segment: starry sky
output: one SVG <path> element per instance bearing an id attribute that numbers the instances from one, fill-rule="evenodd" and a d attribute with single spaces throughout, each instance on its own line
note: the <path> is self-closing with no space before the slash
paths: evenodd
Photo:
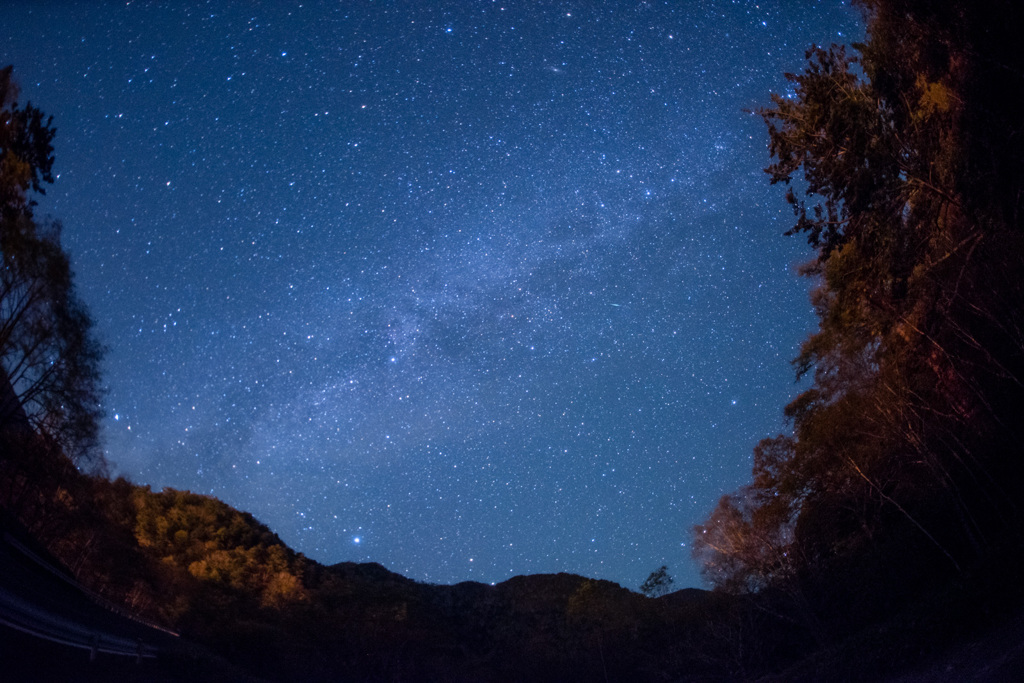
<path id="1" fill-rule="evenodd" d="M 798 390 L 789 361 L 816 322 L 794 265 L 811 256 L 803 239 L 782 237 L 792 218 L 781 191 L 767 183 L 767 136 L 762 121 L 747 111 L 788 90 L 782 73 L 801 70 L 806 47 L 863 38 L 860 13 L 841 1 L 552 2 L 470 0 L 356 2 L 17 2 L 0 6 L 0 64 L 13 64 L 25 99 L 55 116 L 56 177 L 37 213 L 61 219 L 80 289 L 106 346 L 104 448 L 113 472 L 140 483 L 212 494 L 257 516 L 294 548 L 323 563 L 372 560 L 414 579 L 436 583 L 497 582 L 519 574 L 566 571 L 637 587 L 659 565 L 667 564 L 679 587 L 702 585 L 688 548 L 691 527 L 705 518 L 719 497 L 748 480 L 754 443 L 786 429 L 781 408 Z"/>

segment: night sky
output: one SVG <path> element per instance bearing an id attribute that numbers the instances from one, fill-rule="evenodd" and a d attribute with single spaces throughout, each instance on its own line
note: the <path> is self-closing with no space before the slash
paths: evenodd
<path id="1" fill-rule="evenodd" d="M 849 43 L 864 37 L 859 13 L 843 1 L 465 2 L 2 3 L 0 65 L 12 63 L 26 99 L 55 117 L 57 178 L 37 212 L 61 219 L 80 289 L 106 346 L 104 449 L 113 471 L 139 483 L 207 492 L 255 515 L 294 548 L 321 562 L 374 561 L 419 581 L 496 581 L 520 574 L 567 571 L 635 587 L 664 563 L 680 587 L 701 584 L 689 550 L 690 528 L 705 518 L 719 496 L 749 480 L 752 445 L 786 428 L 781 408 L 798 390 L 789 361 L 816 322 L 794 265 L 811 256 L 803 239 L 782 237 L 792 218 L 781 189 L 767 184 L 767 131 L 749 109 L 768 104 L 769 91 L 786 93 L 785 71 L 799 71 L 809 44 Z"/>

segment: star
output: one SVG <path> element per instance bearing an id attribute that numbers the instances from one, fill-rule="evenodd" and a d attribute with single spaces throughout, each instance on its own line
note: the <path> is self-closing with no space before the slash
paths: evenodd
<path id="1" fill-rule="evenodd" d="M 782 236 L 789 206 L 764 177 L 766 132 L 747 111 L 788 90 L 783 74 L 800 70 L 807 45 L 863 36 L 859 13 L 842 0 L 802 8 L 778 1 L 741 5 L 587 3 L 572 1 L 558 7 L 528 2 L 484 14 L 476 3 L 418 3 L 400 13 L 336 6 L 296 14 L 281 5 L 223 7 L 213 16 L 168 2 L 137 5 L 0 4 L 0 65 L 13 64 L 23 97 L 55 117 L 57 181 L 40 200 L 39 213 L 61 219 L 79 290 L 107 347 L 105 453 L 113 471 L 141 484 L 209 492 L 257 517 L 297 550 L 322 563 L 369 559 L 421 581 L 503 580 L 514 574 L 567 571 L 637 587 L 655 568 L 668 563 L 680 588 L 702 581 L 688 554 L 689 532 L 748 471 L 751 449 L 760 438 L 787 429 L 781 410 L 792 394 L 791 358 L 813 321 L 805 287 L 790 266 L 807 258 L 806 244 Z"/>

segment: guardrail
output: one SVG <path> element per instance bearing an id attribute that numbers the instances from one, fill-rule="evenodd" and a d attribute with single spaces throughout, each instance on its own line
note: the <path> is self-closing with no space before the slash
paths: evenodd
<path id="1" fill-rule="evenodd" d="M 64 645 L 84 649 L 90 651 L 90 661 L 99 653 L 136 657 L 137 661 L 158 656 L 158 648 L 139 639 L 134 640 L 79 623 L 48 611 L 0 587 L 0 623 L 33 636 Z"/>
<path id="2" fill-rule="evenodd" d="M 15 548 L 23 555 L 34 562 L 38 566 L 84 595 L 97 605 L 124 618 L 146 627 L 163 632 L 174 637 L 179 637 L 178 633 L 142 618 L 128 610 L 91 591 L 63 571 L 55 567 L 37 554 L 8 532 L 6 530 L 3 534 L 3 540 Z"/>
<path id="3" fill-rule="evenodd" d="M 174 632 L 141 619 L 119 606 L 88 590 L 62 569 L 47 561 L 10 533 L 4 530 L 0 550 L 0 611 L 0 623 L 21 632 L 56 643 L 89 651 L 91 660 L 95 659 L 98 653 L 135 657 L 136 661 L 156 657 L 160 649 L 155 643 L 160 634 L 176 637 Z"/>

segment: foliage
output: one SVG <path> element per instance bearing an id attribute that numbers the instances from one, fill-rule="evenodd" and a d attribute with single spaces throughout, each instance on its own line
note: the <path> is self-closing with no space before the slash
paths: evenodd
<path id="1" fill-rule="evenodd" d="M 13 67 L 9 66 L 0 69 L 0 216 L 6 222 L 21 216 L 31 217 L 31 208 L 36 203 L 27 195 L 30 190 L 43 194 L 42 182 L 53 183 L 52 166 L 54 161 L 52 142 L 55 132 L 52 126 L 52 117 L 44 121 L 42 112 L 30 103 L 22 107 L 17 104 L 19 91 L 12 77 Z"/>
<path id="2" fill-rule="evenodd" d="M 242 513 L 214 498 L 168 488 L 160 493 L 152 493 L 147 486 L 134 489 L 133 500 L 136 511 L 134 530 L 139 546 L 166 566 L 170 566 L 199 580 L 257 596 L 262 606 L 273 607 L 304 599 L 305 595 L 302 579 L 304 561 L 286 546 L 265 526 L 257 522 L 247 513 Z"/>
<path id="3" fill-rule="evenodd" d="M 375 565 L 319 565 L 286 548 L 262 523 L 212 497 L 169 489 L 157 493 L 122 479 L 112 481 L 75 473 L 69 481 L 65 524 L 50 544 L 83 582 L 107 598 L 206 647 L 266 680 L 497 680 L 665 680 L 686 673 L 711 678 L 740 657 L 746 666 L 757 665 L 727 637 L 753 616 L 728 597 L 696 590 L 677 592 L 654 604 L 617 584 L 565 574 L 517 577 L 493 587 L 469 582 L 450 587 L 420 584 Z M 205 670 L 187 678 L 205 678 Z"/>
<path id="4" fill-rule="evenodd" d="M 917 586 L 963 574 L 968 566 L 992 557 L 1021 554 L 1021 511 L 1013 493 L 1024 483 L 1019 406 L 1024 404 L 1024 245 L 1018 217 L 1024 202 L 1022 127 L 1009 95 L 1021 78 L 1021 55 L 991 37 L 1000 30 L 1000 3 L 916 2 L 909 0 L 866 1 L 870 39 L 849 55 L 844 47 L 810 48 L 805 72 L 789 75 L 793 96 L 772 95 L 772 106 L 760 112 L 768 127 L 771 183 L 785 183 L 796 220 L 788 234 L 805 234 L 815 256 L 801 271 L 816 282 L 812 297 L 820 327 L 804 342 L 794 363 L 798 377 L 810 375 L 814 380 L 785 410 L 794 436 L 763 440 L 755 450 L 753 483 L 722 498 L 707 521 L 695 529 L 694 553 L 709 580 L 720 590 L 747 592 L 780 589 L 800 598 L 811 612 L 843 600 L 862 607 L 865 586 L 882 594 L 900 584 Z M 993 87 L 994 73 L 1003 74 L 1002 87 Z"/>
<path id="5" fill-rule="evenodd" d="M 97 426 L 100 413 L 99 365 L 103 351 L 93 336 L 91 319 L 76 294 L 68 257 L 60 245 L 60 226 L 56 222 L 40 226 L 33 217 L 34 200 L 31 193 L 44 193 L 43 184 L 52 182 L 54 127 L 32 103 L 19 106 L 11 66 L 0 70 L 0 429 L 7 440 L 18 440 L 17 450 L 24 451 L 37 434 L 77 462 L 91 458 L 100 463 L 97 445 Z"/>
<path id="6" fill-rule="evenodd" d="M 647 597 L 655 598 L 666 594 L 670 592 L 674 581 L 668 572 L 668 567 L 663 565 L 648 576 L 640 587 L 640 592 Z"/>

